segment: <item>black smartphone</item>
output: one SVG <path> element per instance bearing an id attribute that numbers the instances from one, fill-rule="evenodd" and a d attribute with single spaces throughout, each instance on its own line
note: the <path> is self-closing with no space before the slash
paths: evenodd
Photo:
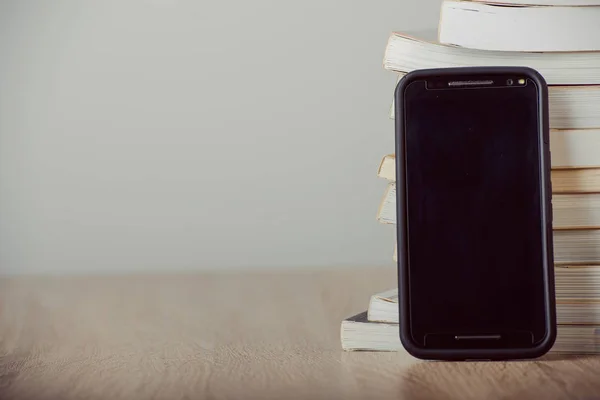
<path id="1" fill-rule="evenodd" d="M 409 353 L 421 359 L 454 360 L 487 360 L 537 358 L 552 348 L 556 336 L 547 86 L 542 76 L 532 69 L 517 67 L 472 67 L 413 71 L 402 78 L 395 91 L 398 271 L 400 326 L 400 340 Z"/>

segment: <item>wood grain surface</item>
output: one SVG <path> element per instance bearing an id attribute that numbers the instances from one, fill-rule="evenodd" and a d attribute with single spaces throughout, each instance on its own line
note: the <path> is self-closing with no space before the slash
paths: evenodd
<path id="1" fill-rule="evenodd" d="M 394 269 L 350 269 L 184 275 L 24 277 L 1 278 L 0 283 L 0 399 L 372 399 L 600 399 L 600 358 L 591 356 L 570 357 L 549 355 L 538 361 L 503 363 L 475 362 L 454 363 L 417 361 L 404 353 L 342 352 L 339 337 L 341 319 L 366 309 L 370 294 L 393 287 L 396 278 Z"/>

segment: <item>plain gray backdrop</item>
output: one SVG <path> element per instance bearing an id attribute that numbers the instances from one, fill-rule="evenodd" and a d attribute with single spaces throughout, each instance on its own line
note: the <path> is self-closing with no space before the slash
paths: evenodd
<path id="1" fill-rule="evenodd" d="M 0 2 L 0 273 L 27 273 L 173 271 L 201 269 L 375 265 L 392 265 L 393 227 L 378 224 L 375 217 L 386 183 L 375 176 L 381 156 L 393 152 L 393 121 L 388 118 L 396 76 L 381 67 L 388 34 L 395 30 L 419 30 L 437 26 L 440 1 L 245 0 L 219 1 L 133 0 L 47 1 L 7 0 Z"/>

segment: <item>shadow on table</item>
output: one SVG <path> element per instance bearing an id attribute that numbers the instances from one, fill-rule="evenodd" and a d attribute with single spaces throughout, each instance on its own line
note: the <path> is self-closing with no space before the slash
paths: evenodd
<path id="1" fill-rule="evenodd" d="M 550 353 L 543 356 L 536 360 L 537 361 L 549 362 L 562 361 L 583 361 L 587 360 L 591 361 L 596 360 L 600 360 L 600 356 L 596 355 L 590 355 L 592 354 L 587 355 L 583 354 L 584 355 L 568 354 L 558 354 Z"/>
<path id="2" fill-rule="evenodd" d="M 497 362 L 420 362 L 407 368 L 403 374 L 403 379 L 399 389 L 398 398 L 416 400 L 425 399 L 430 400 L 445 399 L 491 399 L 495 398 L 510 399 L 559 399 L 574 398 L 588 400 L 600 400 L 600 357 L 559 355 L 552 354 L 535 361 Z"/>

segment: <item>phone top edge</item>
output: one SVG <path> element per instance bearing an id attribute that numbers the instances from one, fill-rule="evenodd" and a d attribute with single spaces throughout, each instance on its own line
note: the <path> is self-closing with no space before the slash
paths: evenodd
<path id="1" fill-rule="evenodd" d="M 406 87 L 412 82 L 434 78 L 447 78 L 455 76 L 460 76 L 464 78 L 465 74 L 474 77 L 481 75 L 519 75 L 531 80 L 536 84 L 540 92 L 541 97 L 547 97 L 548 93 L 548 86 L 544 77 L 536 70 L 530 67 L 522 66 L 508 66 L 482 67 L 474 66 L 472 67 L 452 67 L 442 68 L 420 69 L 412 70 L 401 77 L 398 81 L 394 90 L 395 113 L 400 105 L 396 104 L 402 101 L 401 94 Z M 520 87 L 515 84 L 515 88 Z M 466 89 L 466 87 L 456 89 Z"/>

